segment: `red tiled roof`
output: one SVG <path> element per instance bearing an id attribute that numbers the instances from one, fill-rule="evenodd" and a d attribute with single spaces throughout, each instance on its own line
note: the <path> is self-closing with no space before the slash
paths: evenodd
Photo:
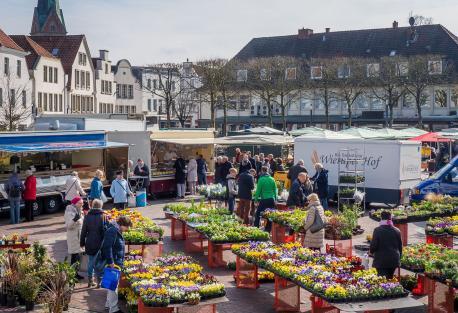
<path id="1" fill-rule="evenodd" d="M 66 35 L 64 36 L 31 36 L 32 39 L 49 52 L 52 53 L 54 49 L 59 49 L 54 52 L 57 52 L 55 56 L 61 59 L 62 64 L 65 72 L 69 76 L 68 85 L 70 84 L 71 80 L 72 70 L 72 66 L 77 56 L 78 51 L 85 37 L 84 35 Z"/>
<path id="2" fill-rule="evenodd" d="M 20 51 L 24 52 L 24 50 L 16 43 L 15 43 L 13 39 L 9 37 L 6 33 L 5 34 L 1 28 L 0 30 L 0 46 L 4 46 L 4 47 Z"/>
<path id="3" fill-rule="evenodd" d="M 29 69 L 33 69 L 34 66 L 39 56 L 50 58 L 54 58 L 55 57 L 44 48 L 34 41 L 28 36 L 22 35 L 9 35 L 20 47 L 29 52 L 29 55 L 26 56 L 27 65 Z"/>

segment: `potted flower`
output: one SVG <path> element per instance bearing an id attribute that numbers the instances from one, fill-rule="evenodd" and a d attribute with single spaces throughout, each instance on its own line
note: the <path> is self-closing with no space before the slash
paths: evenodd
<path id="1" fill-rule="evenodd" d="M 20 280 L 18 287 L 18 291 L 21 296 L 25 301 L 26 311 L 33 311 L 35 302 L 39 293 L 41 286 L 39 279 L 36 276 L 34 272 L 26 274 L 24 278 Z"/>

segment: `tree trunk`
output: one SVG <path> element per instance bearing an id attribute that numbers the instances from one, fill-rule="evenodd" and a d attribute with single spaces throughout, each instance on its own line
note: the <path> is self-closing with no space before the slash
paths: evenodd
<path id="1" fill-rule="evenodd" d="M 266 102 L 268 109 L 268 115 L 269 127 L 273 127 L 273 119 L 272 112 L 271 101 L 270 97 L 271 96 L 267 97 Z"/>
<path id="2" fill-rule="evenodd" d="M 170 128 L 171 126 L 171 122 L 170 105 L 167 105 L 166 112 L 166 117 L 167 119 L 166 124 L 166 128 Z"/>
<path id="3" fill-rule="evenodd" d="M 215 108 L 216 106 L 214 93 L 212 92 L 210 92 L 210 96 L 211 114 L 211 128 L 216 129 L 216 123 Z"/>
<path id="4" fill-rule="evenodd" d="M 284 104 L 284 95 L 281 95 L 281 101 L 280 99 L 281 105 L 282 123 L 282 131 L 285 132 L 287 131 L 286 118 L 286 108 Z"/>
<path id="5" fill-rule="evenodd" d="M 392 104 L 390 107 L 389 105 L 389 128 L 392 128 L 393 126 L 394 117 L 393 113 L 394 109 Z"/>
<path id="6" fill-rule="evenodd" d="M 328 89 L 326 87 L 325 91 L 324 96 L 325 114 L 326 124 L 326 129 L 329 129 L 329 98 Z"/>
<path id="7" fill-rule="evenodd" d="M 417 92 L 416 98 L 416 102 L 418 117 L 418 127 L 421 129 L 423 129 L 423 120 L 422 116 L 421 99 L 421 92 Z"/>
<path id="8" fill-rule="evenodd" d="M 348 118 L 348 127 L 350 128 L 352 125 L 352 105 L 348 103 L 347 102 Z"/>
<path id="9" fill-rule="evenodd" d="M 222 94 L 223 106 L 223 121 L 222 134 L 224 137 L 227 136 L 227 107 L 226 94 L 224 90 Z"/>

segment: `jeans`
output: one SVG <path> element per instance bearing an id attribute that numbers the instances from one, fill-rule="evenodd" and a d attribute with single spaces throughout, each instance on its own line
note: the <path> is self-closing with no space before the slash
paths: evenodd
<path id="1" fill-rule="evenodd" d="M 260 226 L 260 219 L 262 214 L 265 210 L 269 208 L 273 209 L 276 207 L 275 204 L 275 200 L 271 198 L 272 199 L 264 199 L 260 200 L 258 207 L 256 211 L 254 224 L 255 228 Z M 266 224 L 265 230 L 270 233 L 271 224 L 272 223 L 268 221 Z"/>
<path id="2" fill-rule="evenodd" d="M 186 184 L 184 183 L 182 184 L 177 184 L 177 196 L 178 198 L 185 197 L 186 188 Z"/>
<path id="3" fill-rule="evenodd" d="M 201 185 L 207 185 L 207 178 L 206 173 L 198 173 L 198 184 Z"/>
<path id="4" fill-rule="evenodd" d="M 96 277 L 100 276 L 96 273 L 95 274 L 95 269 L 94 269 L 96 257 L 95 255 L 88 255 L 88 263 L 87 267 L 88 277 L 91 278 L 94 276 L 94 272 Z"/>
<path id="5" fill-rule="evenodd" d="M 228 203 L 228 211 L 229 209 L 230 213 L 233 213 L 234 212 L 235 204 L 235 197 L 233 196 L 229 196 L 227 201 Z"/>
<path id="6" fill-rule="evenodd" d="M 328 199 L 326 198 L 320 198 L 321 206 L 322 204 L 323 209 L 326 209 L 324 210 L 328 209 Z"/>
<path id="7" fill-rule="evenodd" d="M 107 297 L 105 307 L 107 307 L 109 309 L 109 313 L 113 313 L 119 311 L 118 302 L 118 290 L 116 289 L 115 291 L 109 290 L 107 290 Z"/>
<path id="8" fill-rule="evenodd" d="M 10 209 L 10 223 L 13 224 L 19 224 L 20 220 L 20 198 L 11 198 L 9 199 Z"/>

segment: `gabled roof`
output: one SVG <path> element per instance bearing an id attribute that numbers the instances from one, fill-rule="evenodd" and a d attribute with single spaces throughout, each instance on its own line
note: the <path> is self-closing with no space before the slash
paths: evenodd
<path id="1" fill-rule="evenodd" d="M 29 69 L 33 69 L 38 58 L 41 57 L 51 58 L 55 59 L 55 57 L 44 48 L 34 41 L 28 36 L 24 35 L 11 35 L 10 37 L 22 48 L 30 54 L 26 56 L 27 65 Z"/>
<path id="2" fill-rule="evenodd" d="M 10 37 L 0 28 L 0 47 L 3 47 L 16 50 L 23 52 L 25 52 L 25 50 L 23 49 Z"/>
<path id="3" fill-rule="evenodd" d="M 353 57 L 377 58 L 390 55 L 394 51 L 396 55 L 408 56 L 426 54 L 435 54 L 447 56 L 451 59 L 458 60 L 458 38 L 441 25 L 426 25 L 413 27 L 417 35 L 412 33 L 412 27 L 404 27 L 373 29 L 327 32 L 329 33 L 316 33 L 302 39 L 296 35 L 256 38 L 252 39 L 235 57 L 235 59 L 244 60 L 261 57 L 288 56 L 311 59 L 312 58 Z M 416 37 L 415 41 L 407 44 L 412 37 Z"/>

